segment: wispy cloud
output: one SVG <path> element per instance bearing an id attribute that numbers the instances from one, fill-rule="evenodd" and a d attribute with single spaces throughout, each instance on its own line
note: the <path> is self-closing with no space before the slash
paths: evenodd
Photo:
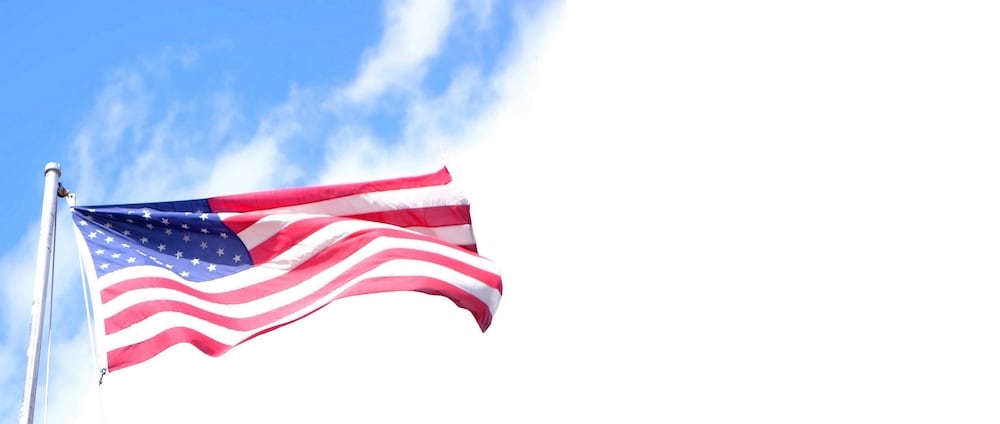
<path id="1" fill-rule="evenodd" d="M 418 84 L 426 70 L 426 62 L 438 53 L 452 20 L 453 0 L 396 0 L 387 2 L 385 9 L 385 26 L 380 43 L 367 53 L 354 80 L 347 86 L 337 89 L 327 104 L 334 110 L 339 110 L 342 105 L 369 105 L 390 89 L 406 92 L 418 91 Z"/>
<path id="2" fill-rule="evenodd" d="M 221 39 L 210 43 L 198 46 L 187 45 L 181 46 L 168 46 L 161 49 L 155 54 L 143 56 L 138 59 L 138 68 L 144 73 L 152 77 L 162 79 L 169 79 L 175 67 L 188 68 L 196 66 L 199 59 L 204 55 L 219 50 L 229 49 L 233 47 L 233 43 L 229 40 Z"/>
<path id="3" fill-rule="evenodd" d="M 73 140 L 72 147 L 75 153 L 77 171 L 72 174 L 78 176 L 77 184 L 94 194 L 107 193 L 99 182 L 109 169 L 117 169 L 122 166 L 127 156 L 121 151 L 136 152 L 135 143 L 143 139 L 146 122 L 155 96 L 146 89 L 141 73 L 129 70 L 119 70 L 113 73 L 108 83 L 98 96 L 88 118 L 85 119 Z"/>

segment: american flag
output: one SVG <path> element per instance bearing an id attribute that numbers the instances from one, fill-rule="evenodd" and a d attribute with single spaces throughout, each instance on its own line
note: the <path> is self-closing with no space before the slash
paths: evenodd
<path id="1" fill-rule="evenodd" d="M 189 343 L 208 355 L 217 356 L 254 337 L 305 317 L 336 299 L 359 294 L 395 291 L 414 291 L 443 296 L 472 313 L 482 331 L 486 331 L 499 304 L 502 288 L 498 265 L 476 253 L 469 203 L 445 169 L 426 175 L 348 184 L 295 188 L 183 201 L 76 207 L 72 210 L 86 273 L 94 294 L 100 347 L 106 353 L 109 372 L 146 361 L 167 348 L 180 343 Z"/>

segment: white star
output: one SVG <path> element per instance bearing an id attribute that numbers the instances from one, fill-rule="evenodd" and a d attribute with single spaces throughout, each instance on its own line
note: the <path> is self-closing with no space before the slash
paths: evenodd
<path id="1" fill-rule="evenodd" d="M 125 249 L 130 248 L 130 245 L 126 243 L 121 243 L 121 247 L 125 248 L 127 248 Z"/>
<path id="2" fill-rule="evenodd" d="M 205 234 L 208 234 L 209 232 L 209 230 L 208 229 L 203 227 L 200 231 Z"/>
<path id="3" fill-rule="evenodd" d="M 101 267 L 99 268 L 103 269 L 107 269 L 109 266 L 109 264 L 105 263 L 99 266 Z"/>
<path id="4" fill-rule="evenodd" d="M 162 252 L 162 251 L 166 250 L 166 248 L 165 244 L 162 244 L 162 243 L 157 246 L 158 250 Z"/>
<path id="5" fill-rule="evenodd" d="M 128 229 L 124 230 L 123 234 L 126 236 L 130 236 L 131 234 L 130 230 L 126 230 Z"/>
<path id="6" fill-rule="evenodd" d="M 202 241 L 200 244 L 200 247 L 203 249 L 207 249 L 208 247 L 208 245 L 206 241 Z"/>
<path id="7" fill-rule="evenodd" d="M 111 257 L 116 259 L 120 257 L 122 255 L 119 253 L 113 253 L 111 256 Z"/>
<path id="8" fill-rule="evenodd" d="M 106 243 L 110 243 L 114 241 L 114 238 L 110 236 L 109 236 L 104 239 L 104 240 Z"/>
<path id="9" fill-rule="evenodd" d="M 224 250 L 223 248 L 219 248 L 216 253 L 219 255 L 217 256 L 222 256 L 224 254 Z"/>
<path id="10" fill-rule="evenodd" d="M 146 227 L 151 230 L 155 227 L 152 224 L 148 223 L 147 222 Z"/>
<path id="11" fill-rule="evenodd" d="M 172 235 L 172 230 L 170 228 L 166 228 L 168 229 L 165 229 L 165 234 L 169 236 L 170 235 Z"/>
<path id="12" fill-rule="evenodd" d="M 224 232 L 221 232 L 220 235 L 220 237 L 224 239 L 228 239 L 228 234 Z"/>
<path id="13" fill-rule="evenodd" d="M 130 218 L 128 218 L 127 217 L 126 222 L 132 224 L 134 223 L 134 220 Z M 133 213 L 131 212 L 133 211 L 129 211 L 129 214 Z"/>
<path id="14" fill-rule="evenodd" d="M 128 263 L 134 263 L 136 260 L 136 258 L 134 257 L 129 257 L 127 260 Z"/>
<path id="15" fill-rule="evenodd" d="M 79 226 L 81 226 L 81 227 L 89 225 L 85 220 L 81 219 L 79 222 Z"/>
<path id="16" fill-rule="evenodd" d="M 143 209 L 143 218 L 147 219 L 151 218 L 151 212 L 147 209 Z"/>
<path id="17" fill-rule="evenodd" d="M 192 265 L 198 265 L 200 262 L 199 258 L 195 258 L 191 260 Z"/>
<path id="18" fill-rule="evenodd" d="M 183 256 L 183 252 L 181 251 L 177 251 L 174 256 L 178 259 L 182 258 Z"/>
<path id="19" fill-rule="evenodd" d="M 184 271 L 180 273 L 181 276 L 186 278 L 187 277 L 189 276 L 189 272 L 185 271 Z"/>
<path id="20" fill-rule="evenodd" d="M 186 242 L 190 242 L 191 239 L 189 234 L 185 234 L 183 237 L 183 241 Z"/>
<path id="21" fill-rule="evenodd" d="M 88 238 L 92 239 L 96 238 L 97 234 L 96 232 L 92 232 L 88 234 Z"/>
<path id="22" fill-rule="evenodd" d="M 162 224 L 167 225 L 169 225 L 169 219 L 164 217 L 164 218 L 161 219 Z"/>
<path id="23" fill-rule="evenodd" d="M 203 221 L 207 220 L 208 216 L 208 214 L 206 213 L 201 213 L 200 217 Z"/>
<path id="24" fill-rule="evenodd" d="M 238 254 L 233 257 L 233 261 L 237 263 L 241 262 L 241 255 Z"/>
<path id="25" fill-rule="evenodd" d="M 95 254 L 100 255 L 104 253 L 106 251 L 103 249 L 98 249 L 94 251 Z"/>
<path id="26" fill-rule="evenodd" d="M 189 229 L 188 223 L 187 225 L 186 223 L 181 225 L 181 228 L 186 230 Z"/>
<path id="27" fill-rule="evenodd" d="M 210 263 L 207 268 L 209 272 L 214 272 L 216 269 L 216 264 L 212 263 Z"/>
<path id="28" fill-rule="evenodd" d="M 141 237 L 140 240 L 142 244 L 146 244 L 148 242 L 148 238 L 144 236 L 145 237 Z"/>

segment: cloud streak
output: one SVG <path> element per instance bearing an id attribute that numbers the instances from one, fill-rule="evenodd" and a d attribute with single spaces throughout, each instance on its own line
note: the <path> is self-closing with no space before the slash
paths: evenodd
<path id="1" fill-rule="evenodd" d="M 439 52 L 452 21 L 453 0 L 416 1 L 412 0 L 392 0 L 385 5 L 383 35 L 378 45 L 367 53 L 354 80 L 346 86 L 337 90 L 329 103 L 335 110 L 347 106 L 369 106 L 388 91 L 399 91 L 410 94 L 419 90 L 419 82 L 426 72 L 426 62 Z"/>

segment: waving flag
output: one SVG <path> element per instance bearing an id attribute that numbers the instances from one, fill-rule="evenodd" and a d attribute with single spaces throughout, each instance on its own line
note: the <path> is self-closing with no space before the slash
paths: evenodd
<path id="1" fill-rule="evenodd" d="M 134 204 L 74 207 L 73 217 L 94 299 L 99 331 L 99 347 L 106 353 L 109 372 L 146 361 L 172 345 L 186 342 L 215 357 L 254 337 L 305 317 L 336 299 L 359 294 L 395 291 L 415 291 L 444 296 L 473 315 L 482 331 L 487 331 L 503 291 L 497 265 L 477 254 L 468 201 L 454 185 L 446 167 L 430 175 L 348 184 L 286 189 L 195 200 Z"/>

